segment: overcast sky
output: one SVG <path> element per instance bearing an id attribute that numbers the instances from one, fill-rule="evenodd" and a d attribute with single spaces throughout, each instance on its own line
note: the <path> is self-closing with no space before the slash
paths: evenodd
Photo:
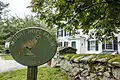
<path id="1" fill-rule="evenodd" d="M 26 7 L 30 5 L 30 1 L 32 0 L 0 0 L 1 1 L 5 2 L 10 3 L 8 10 L 9 9 L 10 10 L 9 14 L 13 16 L 18 15 L 16 16 L 23 17 L 26 15 L 28 15 L 32 14 L 31 10 L 28 8 Z"/>

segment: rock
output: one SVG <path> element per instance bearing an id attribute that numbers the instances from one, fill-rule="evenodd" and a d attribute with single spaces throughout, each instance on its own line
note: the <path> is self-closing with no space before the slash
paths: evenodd
<path id="1" fill-rule="evenodd" d="M 72 73 L 74 76 L 78 74 L 79 72 L 80 74 L 80 69 L 76 67 L 72 69 Z"/>
<path id="2" fill-rule="evenodd" d="M 117 66 L 119 66 L 120 68 L 120 62 L 113 62 L 110 64 Z"/>
<path id="3" fill-rule="evenodd" d="M 79 63 L 79 65 L 82 69 L 84 67 L 84 63 Z"/>
<path id="4" fill-rule="evenodd" d="M 90 70 L 90 68 L 88 64 L 84 63 L 83 68 L 87 70 Z"/>
<path id="5" fill-rule="evenodd" d="M 110 77 L 110 73 L 109 72 L 105 72 L 102 74 L 106 77 Z"/>
<path id="6" fill-rule="evenodd" d="M 104 75 L 100 72 L 97 72 L 96 74 L 97 76 L 101 76 Z"/>
<path id="7" fill-rule="evenodd" d="M 79 68 L 79 69 L 81 73 L 84 69 L 83 68 Z"/>
<path id="8" fill-rule="evenodd" d="M 74 63 L 70 63 L 73 64 L 70 66 L 75 67 L 80 67 L 80 64 L 79 66 L 80 62 L 79 64 Z"/>
<path id="9" fill-rule="evenodd" d="M 81 76 L 88 76 L 89 75 L 89 71 L 88 70 L 84 70 L 81 74 Z"/>
<path id="10" fill-rule="evenodd" d="M 78 80 L 86 80 L 86 78 L 84 77 L 80 77 L 80 79 Z"/>
<path id="11" fill-rule="evenodd" d="M 73 80 L 120 80 L 120 66 L 119 68 L 120 63 L 118 62 L 113 62 L 112 64 L 108 63 L 105 62 L 109 60 L 106 58 L 104 58 L 98 59 L 96 63 L 89 62 L 89 63 L 86 61 L 90 61 L 95 60 L 96 62 L 96 58 L 92 55 L 90 56 L 88 56 L 81 59 L 81 61 L 79 62 L 73 62 L 73 61 L 71 62 L 64 59 L 61 60 L 60 64 L 60 68 L 62 68 L 62 70 L 63 70 L 68 74 L 76 78 Z M 78 57 L 78 58 L 73 59 L 75 60 L 76 59 L 76 60 L 81 58 L 82 57 Z M 113 74 L 113 76 L 111 75 Z M 104 62 L 106 63 L 103 63 Z M 112 71 L 112 74 L 111 73 Z"/>
<path id="12" fill-rule="evenodd" d="M 96 75 L 97 74 L 91 73 L 90 74 L 90 78 L 94 78 Z"/>
<path id="13" fill-rule="evenodd" d="M 89 59 L 94 57 L 96 55 L 91 55 L 86 57 L 85 57 L 80 60 L 81 61 L 85 61 L 86 63 Z"/>
<path id="14" fill-rule="evenodd" d="M 113 78 L 109 78 L 105 76 L 102 76 L 104 77 L 100 80 L 117 80 Z"/>
<path id="15" fill-rule="evenodd" d="M 96 61 L 96 58 L 92 58 L 91 61 L 94 62 Z"/>
<path id="16" fill-rule="evenodd" d="M 82 57 L 83 59 L 83 56 L 80 56 L 76 58 L 72 61 L 76 62 L 79 62 Z"/>
<path id="17" fill-rule="evenodd" d="M 114 68 L 116 69 L 112 69 L 113 76 L 117 79 L 120 80 L 120 68 Z"/>
<path id="18" fill-rule="evenodd" d="M 98 59 L 95 61 L 103 62 L 107 62 L 108 60 L 108 58 L 100 58 L 102 59 Z"/>

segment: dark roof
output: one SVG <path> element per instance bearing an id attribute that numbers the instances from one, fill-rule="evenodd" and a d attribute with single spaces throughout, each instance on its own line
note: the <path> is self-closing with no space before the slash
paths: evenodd
<path id="1" fill-rule="evenodd" d="M 76 53 L 77 49 L 73 48 L 73 47 L 58 47 L 57 51 L 61 53 L 62 52 L 70 53 L 71 52 L 71 53 Z M 70 50 L 70 51 L 69 50 Z M 72 51 L 71 50 L 72 50 Z"/>

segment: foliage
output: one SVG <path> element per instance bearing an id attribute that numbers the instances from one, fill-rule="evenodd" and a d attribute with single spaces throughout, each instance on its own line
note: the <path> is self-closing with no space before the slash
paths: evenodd
<path id="1" fill-rule="evenodd" d="M 53 26 L 57 25 L 59 27 L 63 27 L 68 30 L 73 32 L 74 34 L 77 29 L 82 29 L 83 31 L 83 33 L 89 34 L 90 30 L 93 30 L 94 28 L 94 32 L 93 32 L 97 39 L 103 41 L 103 39 L 109 39 L 114 37 L 114 35 L 119 33 L 120 31 L 120 0 L 46 0 L 32 0 L 31 4 L 33 12 L 36 12 L 38 14 L 38 18 L 41 20 L 45 20 L 48 24 L 49 26 Z"/>
<path id="2" fill-rule="evenodd" d="M 2 35 L 2 29 L 1 28 L 3 24 L 3 20 L 6 15 L 8 11 L 6 8 L 9 6 L 9 3 L 3 3 L 1 0 L 0 2 L 0 35 Z M 0 39 L 0 45 L 1 43 L 2 39 L 1 41 Z M 0 38 L 1 40 L 1 36 Z"/>
<path id="3" fill-rule="evenodd" d="M 5 49 L 3 45 L 0 45 L 0 50 L 5 50 Z"/>
<path id="4" fill-rule="evenodd" d="M 14 34 L 18 31 L 25 28 L 30 27 L 38 27 L 43 28 L 47 31 L 51 33 L 51 34 L 55 36 L 55 29 L 51 28 L 47 28 L 47 25 L 45 23 L 38 20 L 34 17 L 32 16 L 26 16 L 25 18 L 13 17 L 12 17 L 9 19 L 3 19 L 5 20 L 1 21 L 0 28 L 0 35 L 1 33 L 0 37 L 1 41 L 0 39 L 0 46 L 2 43 L 2 45 L 6 42 L 4 41 L 9 41 Z"/>
<path id="5" fill-rule="evenodd" d="M 41 67 L 43 68 L 39 68 L 38 71 L 38 80 L 70 80 L 72 79 L 63 73 L 57 68 L 49 68 Z M 26 80 L 26 73 L 27 73 L 26 69 L 21 69 L 23 70 L 18 70 L 4 73 L 0 73 L 0 80 Z"/>
<path id="6" fill-rule="evenodd" d="M 13 60 L 12 56 L 8 54 L 2 54 L 4 55 L 0 55 L 0 57 L 4 60 Z"/>

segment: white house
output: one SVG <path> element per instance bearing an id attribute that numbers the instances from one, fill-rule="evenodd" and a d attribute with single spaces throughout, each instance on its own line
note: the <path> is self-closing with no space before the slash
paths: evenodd
<path id="1" fill-rule="evenodd" d="M 57 40 L 59 44 L 59 46 L 63 46 L 66 47 L 66 46 L 75 48 L 77 49 L 77 53 L 80 54 L 97 54 L 102 53 L 100 54 L 105 53 L 103 54 L 110 53 L 116 53 L 114 52 L 118 53 L 116 52 L 120 53 L 120 45 L 118 45 L 118 43 L 120 40 L 120 34 L 117 34 L 115 38 L 115 40 L 110 40 L 110 43 L 106 43 L 108 42 L 104 43 L 100 42 L 99 43 L 95 40 L 97 39 L 92 38 L 90 39 L 88 35 L 84 35 L 82 32 L 82 30 L 78 30 L 75 35 L 74 37 L 70 36 L 70 34 L 62 29 L 58 29 L 57 32 Z"/>

